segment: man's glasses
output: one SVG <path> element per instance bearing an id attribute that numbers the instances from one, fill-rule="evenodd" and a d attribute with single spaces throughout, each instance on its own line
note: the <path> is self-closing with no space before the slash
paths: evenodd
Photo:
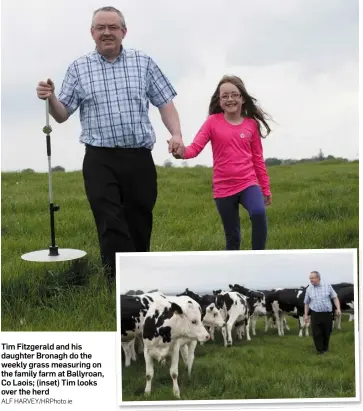
<path id="1" fill-rule="evenodd" d="M 114 25 L 97 25 L 93 28 L 98 32 L 103 32 L 108 28 L 110 32 L 113 32 L 118 31 L 122 28 L 120 26 Z"/>

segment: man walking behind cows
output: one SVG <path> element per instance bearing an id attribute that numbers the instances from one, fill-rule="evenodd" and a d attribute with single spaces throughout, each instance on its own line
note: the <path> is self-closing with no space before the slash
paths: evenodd
<path id="1" fill-rule="evenodd" d="M 307 288 L 304 301 L 305 307 L 304 319 L 306 323 L 309 321 L 309 311 L 310 311 L 313 340 L 318 354 L 321 355 L 328 351 L 330 336 L 332 331 L 333 319 L 333 309 L 331 300 L 333 300 L 336 308 L 336 315 L 341 316 L 340 303 L 337 294 L 330 284 L 322 283 L 320 273 L 317 271 L 312 271 L 309 276 L 311 284 Z"/>

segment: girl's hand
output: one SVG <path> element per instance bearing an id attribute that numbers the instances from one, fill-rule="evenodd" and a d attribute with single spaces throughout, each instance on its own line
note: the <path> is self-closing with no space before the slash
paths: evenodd
<path id="1" fill-rule="evenodd" d="M 271 205 L 272 201 L 272 196 L 271 194 L 269 195 L 264 195 L 264 202 L 265 206 L 267 206 Z"/>
<path id="2" fill-rule="evenodd" d="M 172 155 L 175 157 L 173 158 L 179 159 L 183 159 L 184 157 L 185 151 L 185 147 L 179 147 L 178 150 L 175 151 L 175 149 L 172 153 Z"/>
<path id="3" fill-rule="evenodd" d="M 183 159 L 184 157 L 185 152 L 185 148 L 184 144 L 182 144 L 177 148 L 174 147 L 171 152 L 174 158 L 179 159 Z M 170 144 L 169 140 L 168 139 L 168 144 Z"/>

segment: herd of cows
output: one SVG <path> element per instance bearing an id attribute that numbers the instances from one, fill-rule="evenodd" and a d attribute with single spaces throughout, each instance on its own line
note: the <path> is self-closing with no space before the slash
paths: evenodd
<path id="1" fill-rule="evenodd" d="M 146 367 L 146 381 L 145 394 L 149 396 L 154 372 L 153 360 L 164 362 L 167 357 L 171 357 L 170 375 L 173 383 L 173 394 L 180 399 L 180 392 L 178 384 L 178 366 L 180 353 L 190 377 L 194 360 L 195 350 L 198 343 L 203 344 L 209 340 L 214 340 L 215 330 L 221 330 L 225 347 L 233 345 L 232 330 L 236 330 L 237 339 L 242 339 L 244 335 L 250 340 L 250 330 L 252 326 L 252 335 L 256 335 L 256 322 L 259 317 L 265 317 L 265 332 L 271 327 L 276 327 L 279 336 L 284 336 L 284 329 L 289 330 L 286 314 L 298 319 L 299 336 L 309 336 L 309 322 L 304 322 L 304 299 L 307 287 L 293 289 L 285 288 L 269 290 L 255 290 L 237 284 L 229 285 L 230 291 L 215 290 L 211 295 L 199 295 L 187 289 L 182 293 L 175 296 L 165 295 L 161 292 L 155 291 L 139 295 L 122 294 L 120 298 L 121 310 L 121 345 L 125 358 L 125 367 L 131 366 L 131 361 L 137 361 L 136 347 L 139 354 L 143 353 Z M 352 283 L 331 284 L 338 296 L 342 312 L 347 312 L 350 316 L 349 321 L 354 319 L 354 289 Z M 337 316 L 333 309 L 333 325 L 341 329 L 341 316 Z"/>

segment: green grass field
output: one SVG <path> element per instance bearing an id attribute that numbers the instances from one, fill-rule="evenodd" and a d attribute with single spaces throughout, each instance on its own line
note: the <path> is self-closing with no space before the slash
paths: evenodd
<path id="1" fill-rule="evenodd" d="M 233 347 L 225 348 L 220 334 L 216 332 L 216 341 L 197 346 L 191 379 L 189 379 L 182 360 L 179 361 L 179 384 L 182 400 L 271 399 L 314 398 L 355 397 L 354 322 L 348 322 L 348 316 L 343 314 L 341 331 L 334 329 L 331 336 L 329 352 L 322 356 L 316 355 L 311 337 L 298 337 L 298 321 L 290 317 L 288 321 L 291 331 L 286 331 L 285 337 L 279 337 L 276 330 L 270 329 L 265 335 L 264 322 L 261 318 L 257 323 L 256 336 L 251 336 L 251 341 L 234 339 Z M 156 401 L 175 400 L 172 391 L 172 383 L 169 372 L 169 361 L 164 365 L 154 363 L 154 374 L 151 397 L 144 397 L 145 382 L 145 365 L 143 355 L 138 355 L 137 362 L 132 362 L 131 366 L 122 370 L 122 401 Z"/>
<path id="2" fill-rule="evenodd" d="M 62 248 L 73 248 L 87 251 L 87 257 L 74 263 L 34 263 L 21 260 L 21 255 L 28 252 L 46 248 L 50 245 L 48 199 L 48 177 L 46 173 L 2 173 L 2 330 L 37 331 L 116 331 L 116 296 L 114 287 L 110 290 L 101 272 L 95 224 L 85 194 L 81 172 L 64 173 L 53 173 L 54 202 L 60 205 L 60 211 L 55 214 L 56 222 L 57 245 Z M 325 162 L 288 166 L 269 167 L 274 204 L 268 208 L 268 249 L 335 248 L 358 248 L 358 163 L 332 163 Z M 159 194 L 154 216 L 155 220 L 152 241 L 152 251 L 223 250 L 225 245 L 222 226 L 212 198 L 210 168 L 158 168 L 158 180 Z M 247 213 L 241 207 L 241 221 L 243 232 L 242 249 L 250 249 L 250 223 Z"/>

